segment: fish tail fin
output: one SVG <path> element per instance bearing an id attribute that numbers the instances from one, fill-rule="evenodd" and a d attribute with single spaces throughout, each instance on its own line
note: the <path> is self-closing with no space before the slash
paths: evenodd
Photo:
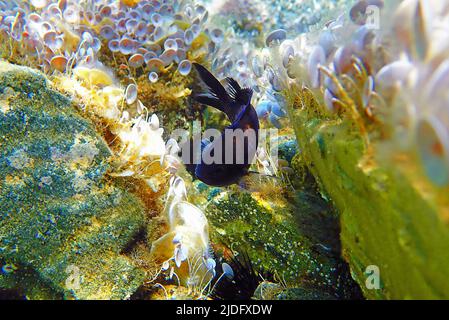
<path id="1" fill-rule="evenodd" d="M 194 96 L 194 99 L 199 103 L 210 106 L 221 110 L 222 108 L 221 103 L 219 99 L 209 94 L 199 94 Z"/>
<path id="2" fill-rule="evenodd" d="M 223 103 L 229 102 L 230 98 L 227 92 L 223 86 L 217 78 L 213 75 L 203 66 L 197 63 L 193 63 L 194 66 L 203 82 L 209 87 L 210 93 L 208 96 L 208 99 L 203 101 L 211 102 L 215 102 L 209 98 L 212 98 Z M 214 107 L 216 105 L 210 105 Z M 202 103 L 201 101 L 198 102 Z"/>

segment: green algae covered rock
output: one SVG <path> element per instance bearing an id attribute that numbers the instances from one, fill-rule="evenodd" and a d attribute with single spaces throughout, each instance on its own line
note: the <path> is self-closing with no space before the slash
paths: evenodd
<path id="1" fill-rule="evenodd" d="M 286 288 L 276 283 L 272 283 L 267 281 L 263 281 L 259 285 L 255 291 L 253 299 L 258 300 L 335 300 L 335 297 L 322 291 L 311 288 L 298 287 L 296 288 Z"/>
<path id="2" fill-rule="evenodd" d="M 354 299 L 359 298 L 359 290 L 356 284 L 351 279 L 347 266 L 340 258 L 338 252 L 338 243 L 335 243 L 334 230 L 316 230 L 327 234 L 311 236 L 305 229 L 312 228 L 316 222 L 324 227 L 320 217 L 327 221 L 329 212 L 318 205 L 312 205 L 310 200 L 303 194 L 298 193 L 294 200 L 295 206 L 286 204 L 282 206 L 270 205 L 261 199 L 256 199 L 249 192 L 238 192 L 222 197 L 218 197 L 209 204 L 206 212 L 211 228 L 211 241 L 215 244 L 222 243 L 236 254 L 247 254 L 255 270 L 261 273 L 267 272 L 272 274 L 278 279 L 289 287 L 304 285 L 314 292 L 321 292 L 321 296 L 331 297 L 341 299 Z M 284 298 L 301 299 L 298 295 L 289 295 Z M 312 219 L 316 221 L 308 224 Z"/>
<path id="3" fill-rule="evenodd" d="M 342 250 L 345 259 L 349 262 L 354 279 L 360 284 L 366 298 L 373 299 L 449 299 L 449 287 L 447 282 L 449 259 L 449 226 L 444 217 L 445 206 L 437 205 L 438 194 L 443 192 L 427 187 L 425 192 L 421 192 L 419 184 L 425 184 L 423 178 L 415 179 L 414 175 L 418 170 L 409 170 L 409 174 L 405 174 L 398 168 L 408 166 L 407 162 L 403 161 L 396 166 L 380 163 L 369 156 L 359 130 L 353 121 L 329 118 L 319 113 L 320 107 L 309 91 L 305 90 L 300 92 L 295 102 L 290 105 L 289 114 L 295 129 L 302 153 L 300 161 L 295 162 L 298 168 L 306 166 L 313 174 L 318 181 L 324 194 L 331 199 L 340 215 Z M 380 286 L 376 286 L 378 276 Z"/>
<path id="4" fill-rule="evenodd" d="M 44 76 L 27 68 L 14 66 L 0 61 L 0 262 L 2 266 L 0 277 L 0 288 L 12 288 L 20 290 L 30 298 L 123 299 L 129 297 L 142 283 L 143 275 L 122 252 L 144 225 L 144 207 L 136 197 L 113 183 L 105 174 L 109 167 L 110 150 L 105 142 L 96 132 L 92 123 L 82 117 L 68 99 L 50 88 Z"/>

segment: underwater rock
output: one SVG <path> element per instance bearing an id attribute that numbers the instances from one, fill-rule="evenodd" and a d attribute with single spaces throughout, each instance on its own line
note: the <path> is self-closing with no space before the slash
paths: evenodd
<path id="1" fill-rule="evenodd" d="M 211 241 L 217 254 L 223 248 L 223 254 L 232 256 L 247 255 L 255 272 L 262 274 L 268 273 L 285 282 L 288 287 L 294 287 L 300 285 L 306 285 L 312 289 L 339 299 L 355 299 L 360 298 L 357 286 L 350 277 L 348 268 L 338 255 L 338 244 L 334 243 L 334 239 L 323 239 L 334 236 L 338 239 L 338 233 L 334 233 L 329 229 L 324 237 L 319 235 L 311 236 L 304 229 L 318 233 L 324 231 L 315 228 L 305 216 L 309 216 L 320 224 L 326 225 L 319 217 L 333 214 L 318 204 L 312 204 L 311 200 L 305 197 L 297 196 L 298 201 L 303 205 L 297 207 L 284 203 L 278 206 L 271 205 L 263 199 L 244 192 L 239 192 L 223 196 L 218 195 L 211 201 L 207 208 L 206 215 L 209 221 L 211 229 Z"/>
<path id="2" fill-rule="evenodd" d="M 44 76 L 30 69 L 0 62 L 0 241 L 0 262 L 2 266 L 0 277 L 0 288 L 12 288 L 24 293 L 28 298 L 123 299 L 128 297 L 142 284 L 144 276 L 123 253 L 144 225 L 144 209 L 140 201 L 123 187 L 119 187 L 105 175 L 109 167 L 110 151 L 106 143 L 96 132 L 93 124 L 80 116 L 70 100 L 52 89 Z"/>
<path id="3" fill-rule="evenodd" d="M 335 297 L 318 290 L 306 288 L 284 288 L 282 285 L 265 281 L 263 281 L 257 288 L 254 294 L 254 299 L 259 300 L 335 300 Z"/>
<path id="4" fill-rule="evenodd" d="M 296 288 L 291 288 L 283 291 L 277 294 L 274 298 L 276 300 L 337 300 L 330 295 L 317 290 L 312 289 Z"/>
<path id="5" fill-rule="evenodd" d="M 288 139 L 285 141 L 280 142 L 278 149 L 279 151 L 279 156 L 281 159 L 285 159 L 287 162 L 291 163 L 293 158 L 298 152 L 298 147 L 296 139 Z"/>
<path id="6" fill-rule="evenodd" d="M 447 188 L 442 189 L 429 184 L 422 169 L 412 160 L 398 154 L 399 162 L 395 167 L 374 157 L 375 144 L 367 148 L 364 140 L 353 121 L 349 119 L 329 119 L 318 111 L 325 106 L 320 106 L 311 91 L 298 89 L 298 94 L 289 106 L 289 113 L 295 129 L 301 151 L 302 164 L 307 166 L 321 187 L 321 192 L 326 194 L 332 201 L 340 215 L 342 254 L 349 264 L 353 278 L 358 282 L 366 298 L 373 299 L 448 299 L 449 295 L 447 279 L 447 265 L 449 261 L 449 234 L 447 206 Z"/>

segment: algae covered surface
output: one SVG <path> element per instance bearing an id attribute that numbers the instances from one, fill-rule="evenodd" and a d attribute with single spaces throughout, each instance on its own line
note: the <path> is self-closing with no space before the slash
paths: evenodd
<path id="1" fill-rule="evenodd" d="M 141 283 L 143 275 L 121 252 L 143 225 L 143 206 L 137 198 L 125 190 L 116 186 L 105 174 L 108 169 L 110 152 L 104 140 L 96 132 L 93 124 L 83 118 L 67 98 L 52 89 L 43 75 L 26 68 L 18 67 L 0 62 L 0 79 L 2 96 L 0 120 L 1 140 L 1 187 L 0 196 L 1 210 L 0 255 L 3 266 L 11 266 L 10 272 L 2 272 L 0 279 L 1 287 L 21 288 L 21 293 L 30 298 L 71 297 L 82 299 L 122 299 L 131 295 Z M 81 277 L 70 281 L 70 275 Z"/>
<path id="2" fill-rule="evenodd" d="M 206 213 L 212 226 L 212 242 L 226 244 L 228 249 L 239 255 L 246 254 L 251 260 L 253 267 L 262 274 L 264 270 L 274 274 L 274 278 L 282 279 L 287 287 L 298 289 L 296 300 L 306 297 L 308 292 L 313 292 L 319 297 L 330 297 L 336 299 L 356 299 L 360 298 L 358 287 L 352 280 L 344 262 L 340 258 L 338 252 L 338 244 L 332 243 L 338 236 L 330 230 L 326 230 L 329 235 L 324 241 L 319 242 L 301 229 L 301 223 L 306 223 L 301 218 L 301 211 L 304 216 L 312 215 L 316 218 L 321 215 L 330 215 L 328 208 L 310 208 L 311 203 L 316 204 L 316 200 L 306 199 L 296 199 L 302 206 L 299 210 L 291 204 L 289 208 L 262 206 L 248 194 L 239 195 L 235 194 L 226 199 L 216 200 L 209 208 Z M 322 219 L 331 226 L 335 221 L 328 216 Z M 300 284 L 306 288 L 294 288 Z M 320 230 L 315 230 L 316 234 L 320 231 L 325 232 L 324 228 Z"/>
<path id="3" fill-rule="evenodd" d="M 449 299 L 449 116 L 447 88 L 449 69 L 449 0 L 271 1 L 267 0 L 67 1 L 0 1 L 0 113 L 0 298 L 16 299 L 141 300 L 290 300 Z M 238 168 L 224 164 L 191 163 L 195 150 L 202 154 L 230 128 L 242 128 L 241 133 L 255 131 L 257 139 L 253 162 Z M 238 150 L 237 137 L 233 137 L 231 149 L 226 146 L 224 153 Z"/>
<path id="4" fill-rule="evenodd" d="M 146 207 L 156 205 L 151 202 L 144 203 L 132 187 L 109 176 L 111 152 L 104 139 L 96 132 L 96 128 L 68 98 L 55 91 L 43 75 L 30 69 L 1 62 L 1 75 L 2 111 L 2 178 L 1 199 L 2 206 L 1 259 L 4 271 L 1 276 L 1 288 L 10 288 L 31 299 L 65 298 L 86 299 L 129 299 L 145 282 L 147 270 L 139 262 L 137 250 L 132 257 L 127 253 L 143 232 L 150 238 L 163 231 L 155 229 L 164 225 L 156 220 L 149 224 L 145 217 Z M 218 256 L 231 251 L 231 255 L 248 254 L 258 273 L 266 271 L 272 275 L 273 281 L 280 281 L 286 284 L 278 294 L 280 299 L 300 299 L 308 297 L 342 299 L 359 298 L 358 287 L 351 279 L 345 263 L 339 256 L 338 223 L 335 213 L 324 200 L 311 200 L 309 190 L 276 196 L 278 204 L 270 204 L 270 196 L 264 201 L 246 192 L 238 191 L 223 198 L 217 197 L 223 190 L 197 186 L 199 194 L 204 193 L 212 202 L 205 211 L 211 226 L 211 240 Z M 283 157 L 291 162 L 297 150 L 294 140 L 289 140 L 282 151 Z M 320 237 L 319 232 L 324 230 L 312 218 L 320 216 L 333 229 L 329 237 Z M 308 229 L 302 224 L 311 222 Z M 317 196 L 315 189 L 310 194 Z"/>
<path id="5" fill-rule="evenodd" d="M 407 176 L 394 168 L 375 161 L 367 150 L 354 122 L 322 116 L 318 102 L 313 99 L 309 91 L 303 90 L 289 109 L 296 130 L 299 144 L 303 150 L 302 159 L 317 179 L 326 195 L 331 198 L 341 217 L 341 231 L 342 253 L 349 263 L 354 277 L 361 287 L 366 297 L 372 299 L 448 299 L 447 268 L 449 260 L 449 253 L 447 245 L 449 240 L 449 228 L 441 209 L 414 186 L 411 175 Z M 381 290 L 370 290 L 364 284 L 370 274 L 369 266 L 376 266 L 380 269 Z"/>

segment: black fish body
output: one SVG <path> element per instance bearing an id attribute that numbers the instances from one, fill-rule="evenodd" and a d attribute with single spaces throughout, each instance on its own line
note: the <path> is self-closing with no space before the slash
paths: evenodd
<path id="1" fill-rule="evenodd" d="M 232 124 L 224 129 L 220 136 L 211 142 L 207 140 L 202 140 L 201 151 L 202 155 L 199 164 L 187 166 L 198 179 L 207 184 L 213 186 L 225 186 L 237 183 L 247 174 L 256 153 L 258 145 L 259 127 L 259 122 L 257 114 L 254 108 L 251 104 L 252 90 L 246 88 L 242 89 L 234 79 L 226 78 L 227 87 L 227 91 L 223 86 L 209 71 L 199 64 L 194 65 L 204 83 L 209 87 L 209 92 L 204 94 L 196 95 L 195 99 L 199 102 L 213 107 L 225 113 Z M 221 162 L 217 163 L 212 163 L 205 161 L 204 154 L 209 154 L 215 156 L 216 150 L 222 150 L 221 158 Z"/>

